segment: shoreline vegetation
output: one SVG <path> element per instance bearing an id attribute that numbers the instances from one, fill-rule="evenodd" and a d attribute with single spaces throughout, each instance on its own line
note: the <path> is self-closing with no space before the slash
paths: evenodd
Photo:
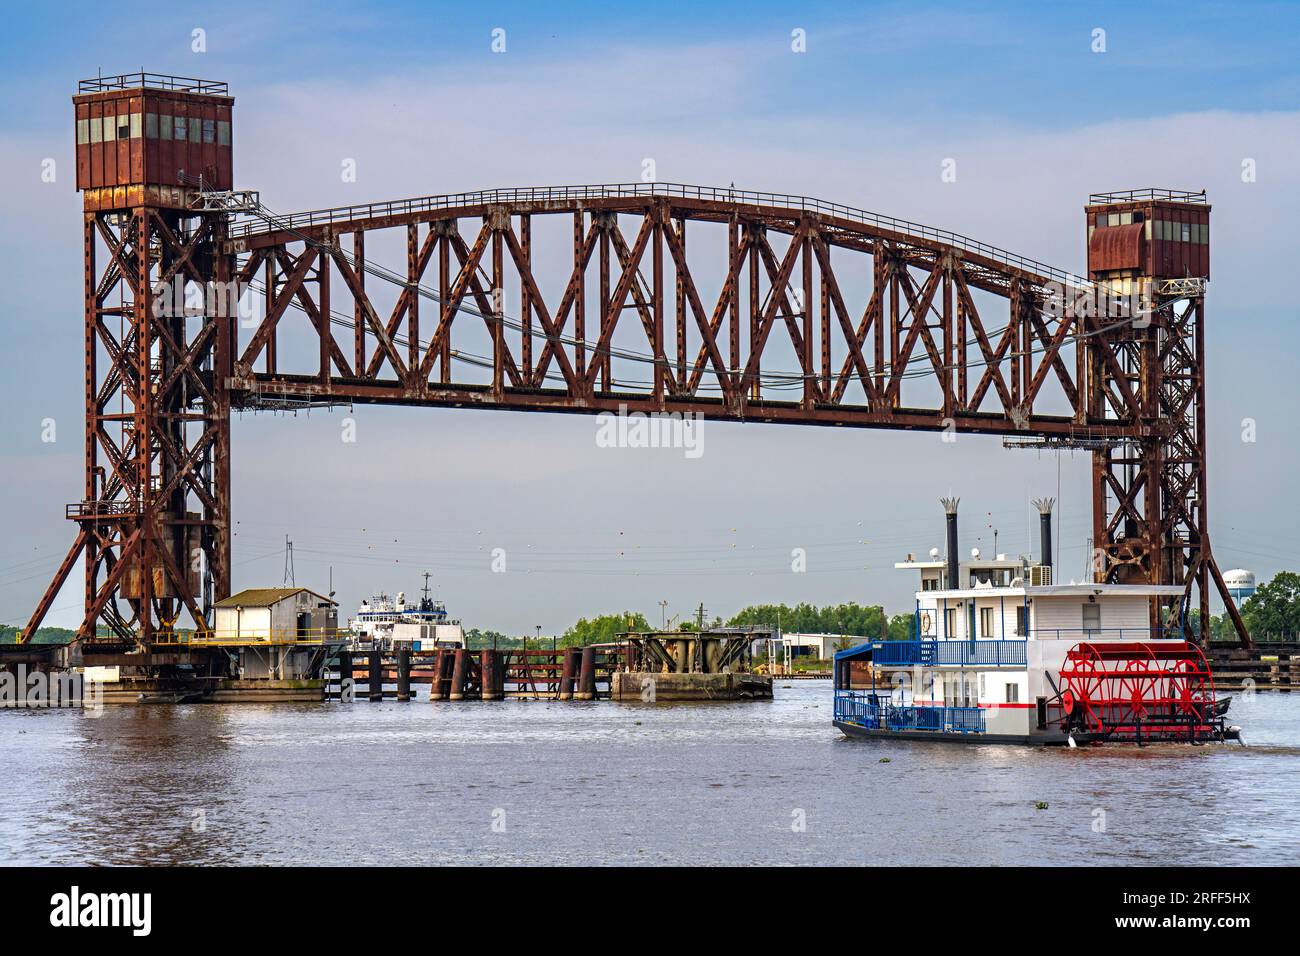
<path id="1" fill-rule="evenodd" d="M 902 640 L 912 637 L 913 617 L 911 613 L 887 616 L 880 605 L 861 605 L 852 602 L 818 607 L 804 602 L 796 605 L 768 604 L 747 606 L 725 621 L 715 615 L 704 627 L 759 625 L 778 627 L 786 633 L 811 633 L 875 639 Z M 511 649 L 525 646 L 566 647 L 615 642 L 619 633 L 626 631 L 651 631 L 656 629 L 641 612 L 625 611 L 581 618 L 559 635 L 509 635 L 490 629 L 466 628 L 466 645 L 471 649 L 496 648 Z M 1300 574 L 1283 570 L 1243 602 L 1240 611 L 1251 634 L 1258 643 L 1300 640 Z M 36 644 L 65 644 L 76 636 L 73 628 L 41 627 L 32 642 Z M 1225 613 L 1211 617 L 1211 640 L 1236 641 L 1235 635 Z M 0 644 L 16 643 L 19 628 L 0 624 Z M 698 630 L 699 620 L 668 624 L 670 630 Z M 1196 632 L 1200 613 L 1194 609 L 1188 617 L 1189 631 Z"/>

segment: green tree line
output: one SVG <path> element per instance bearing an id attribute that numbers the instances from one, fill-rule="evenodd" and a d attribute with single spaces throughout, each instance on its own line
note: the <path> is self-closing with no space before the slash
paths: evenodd
<path id="1" fill-rule="evenodd" d="M 1255 593 L 1242 602 L 1239 610 L 1250 635 L 1255 641 L 1295 640 L 1300 637 L 1300 574 L 1283 570 L 1268 582 L 1258 586 Z M 1210 617 L 1211 640 L 1235 641 L 1237 637 L 1231 619 L 1226 613 Z M 1199 610 L 1193 609 L 1188 616 L 1188 630 L 1195 635 L 1199 630 Z"/>
<path id="2" fill-rule="evenodd" d="M 849 603 L 819 607 L 804 602 L 791 607 L 783 604 L 750 606 L 737 613 L 728 622 L 729 626 L 766 625 L 780 628 L 783 632 L 835 634 L 873 638 L 885 636 L 891 641 L 912 638 L 914 617 L 911 613 L 891 616 L 882 630 L 882 621 L 886 616 L 882 606 Z"/>
<path id="3" fill-rule="evenodd" d="M 32 643 L 37 644 L 65 644 L 71 642 L 75 635 L 75 630 L 57 627 L 41 627 L 37 631 Z M 0 625 L 0 644 L 16 644 L 20 628 L 9 625 Z"/>
<path id="4" fill-rule="evenodd" d="M 729 626 L 764 625 L 781 628 L 784 632 L 838 634 L 879 639 L 886 614 L 881 606 L 845 603 L 820 607 L 804 602 L 796 605 L 768 604 L 746 606 L 725 622 Z M 1285 571 L 1278 574 L 1242 603 L 1240 611 L 1250 633 L 1257 640 L 1300 639 L 1300 573 Z M 620 632 L 653 630 L 644 613 L 625 611 L 581 618 L 558 636 L 542 635 L 541 646 L 550 646 L 552 640 L 561 647 L 614 642 Z M 537 645 L 537 636 L 511 636 L 489 629 L 469 628 L 466 632 L 466 645 L 474 650 L 489 647 L 514 648 Z M 913 614 L 890 615 L 884 630 L 891 641 L 913 637 Z M 66 643 L 74 637 L 74 630 L 44 626 L 36 635 L 35 643 Z M 1230 619 L 1224 614 L 1211 617 L 1211 638 L 1218 640 L 1234 640 L 1235 636 Z M 0 643 L 15 643 L 18 628 L 0 624 Z M 1198 610 L 1189 614 L 1188 627 L 1195 634 L 1199 625 Z M 711 626 L 723 624 L 722 619 L 714 617 Z M 694 629 L 694 623 L 683 623 L 682 629 Z"/>

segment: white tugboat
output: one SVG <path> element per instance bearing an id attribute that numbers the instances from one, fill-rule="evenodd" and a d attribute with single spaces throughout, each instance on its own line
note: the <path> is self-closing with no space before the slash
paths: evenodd
<path id="1" fill-rule="evenodd" d="M 350 623 L 354 646 L 389 650 L 404 647 L 414 650 L 465 647 L 461 621 L 450 619 L 443 602 L 431 598 L 429 584 L 430 573 L 424 572 L 425 584 L 418 604 L 407 604 L 404 593 L 399 591 L 394 599 L 382 592 L 361 603 Z"/>
<path id="2" fill-rule="evenodd" d="M 1199 646 L 1188 640 L 1181 626 L 1155 627 L 1161 605 L 1184 595 L 1182 586 L 1053 582 L 1051 555 L 1051 499 L 1040 499 L 1042 557 L 1038 565 L 1000 555 L 982 560 L 977 548 L 962 562 L 957 549 L 957 498 L 942 499 L 947 513 L 947 560 L 932 549 L 929 561 L 909 559 L 894 566 L 921 574 L 911 640 L 869 642 L 835 654 L 834 724 L 847 736 L 1032 744 L 1180 741 L 1196 743 L 1239 739 L 1239 729 L 1224 722 L 1228 698 L 1216 698 L 1212 675 Z"/>

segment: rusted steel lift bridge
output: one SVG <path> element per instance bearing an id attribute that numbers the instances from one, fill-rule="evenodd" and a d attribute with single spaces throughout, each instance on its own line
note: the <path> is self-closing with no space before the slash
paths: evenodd
<path id="1" fill-rule="evenodd" d="M 1205 389 L 1209 211 L 1204 194 L 1162 190 L 1093 195 L 1085 209 L 1090 272 L 1087 280 L 961 235 L 806 197 L 662 183 L 498 189 L 274 215 L 252 191 L 234 189 L 232 98 L 225 83 L 142 73 L 82 81 L 74 101 L 77 187 L 83 194 L 85 445 L 83 498 L 67 507 L 75 539 L 22 635 L 33 635 L 79 558 L 84 560 L 84 613 L 77 644 L 102 655 L 153 650 L 180 626 L 210 627 L 213 602 L 231 593 L 231 412 L 361 403 L 593 414 L 608 411 L 696 413 L 712 420 L 993 434 L 1020 445 L 1090 449 L 1097 580 L 1184 585 L 1179 614 L 1198 606 L 1203 637 L 1217 588 L 1244 643 L 1249 641 L 1209 546 Z M 1139 289 L 1143 307 L 1087 307 Z M 235 302 L 253 294 L 262 305 L 254 321 L 242 321 Z M 204 290 L 203 305 L 176 305 L 176 288 Z"/>

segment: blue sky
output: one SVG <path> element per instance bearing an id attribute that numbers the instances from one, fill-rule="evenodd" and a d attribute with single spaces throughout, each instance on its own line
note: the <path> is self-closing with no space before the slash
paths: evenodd
<path id="1" fill-rule="evenodd" d="M 228 81 L 235 96 L 236 177 L 278 211 L 494 186 L 636 180 L 643 157 L 656 157 L 660 179 L 806 193 L 956 230 L 1065 268 L 1083 268 L 1082 205 L 1089 191 L 1148 185 L 1209 189 L 1214 219 L 1209 348 L 1212 524 L 1220 563 L 1270 573 L 1300 564 L 1300 519 L 1286 501 L 1297 465 L 1299 319 L 1288 279 L 1300 244 L 1300 7 L 1288 4 L 878 4 L 813 4 L 609 5 L 317 4 L 301 7 L 159 4 L 28 4 L 8 8 L 0 48 L 7 78 L 0 96 L 0 234 L 0 268 L 9 296 L 0 455 L 8 492 L 0 503 L 0 622 L 21 621 L 72 537 L 62 506 L 80 496 L 80 199 L 67 181 L 40 182 L 42 160 L 71 161 L 71 94 L 79 77 L 144 69 Z M 905 611 L 912 585 L 889 565 L 940 542 L 939 493 L 963 495 L 963 539 L 1013 553 L 1029 549 L 1035 531 L 1028 497 L 1057 491 L 1058 461 L 973 438 L 940 449 L 932 436 L 717 425 L 704 460 L 597 455 L 589 418 L 359 408 L 364 463 L 338 461 L 338 415 L 293 419 L 246 416 L 235 424 L 236 586 L 280 582 L 283 535 L 296 539 L 298 581 L 323 588 L 331 567 L 345 608 L 374 588 L 415 590 L 426 565 L 440 577 L 443 598 L 471 625 L 560 631 L 579 614 L 633 608 L 654 616 L 661 598 L 680 614 L 702 601 L 720 615 L 763 601 L 881 601 Z M 1082 568 L 1088 527 L 1087 458 L 1060 461 L 1062 560 Z M 507 576 L 485 574 L 482 555 L 497 545 L 518 556 Z M 329 473 L 298 482 L 296 462 L 331 460 Z M 75 623 L 77 596 L 67 592 L 50 621 Z M 791 548 L 808 549 L 809 574 L 789 574 Z M 955 156 L 959 182 L 941 184 L 937 164 Z M 340 182 L 339 158 L 357 160 L 358 182 Z M 758 463 L 760 478 L 736 489 L 733 475 Z M 490 53 L 492 29 L 506 30 L 507 55 Z M 1240 441 L 1242 419 L 1258 421 L 1258 443 Z M 807 54 L 791 54 L 791 30 L 806 30 Z M 44 418 L 59 422 L 58 442 L 39 440 Z M 1242 159 L 1257 163 L 1258 181 L 1242 183 Z M 205 30 L 206 52 L 191 52 L 193 30 Z M 1092 52 L 1096 29 L 1105 30 L 1105 53 Z"/>
<path id="2" fill-rule="evenodd" d="M 506 28 L 512 55 L 491 68 L 525 70 L 539 63 L 643 46 L 702 46 L 752 41 L 784 54 L 793 27 L 808 30 L 808 58 L 781 58 L 787 68 L 772 70 L 753 92 L 773 115 L 817 98 L 826 112 L 841 116 L 882 109 L 910 116 L 923 109 L 944 123 L 1005 119 L 1047 125 L 1206 109 L 1290 109 L 1300 89 L 1300 7 L 1292 3 L 1010 3 L 1006 4 L 844 3 L 749 3 L 645 3 L 625 8 L 607 4 L 509 4 L 353 3 L 325 1 L 302 10 L 261 3 L 223 3 L 219 15 L 205 4 L 98 3 L 10 4 L 0 50 L 12 78 L 3 97 L 5 120 L 39 128 L 42 109 L 62 101 L 59 84 L 41 80 L 147 67 L 160 72 L 237 74 L 241 85 L 361 77 L 443 62 L 480 65 L 492 28 Z M 207 30 L 208 52 L 199 59 L 190 51 L 193 28 Z M 1093 56 L 1091 33 L 1106 30 L 1106 55 Z"/>

